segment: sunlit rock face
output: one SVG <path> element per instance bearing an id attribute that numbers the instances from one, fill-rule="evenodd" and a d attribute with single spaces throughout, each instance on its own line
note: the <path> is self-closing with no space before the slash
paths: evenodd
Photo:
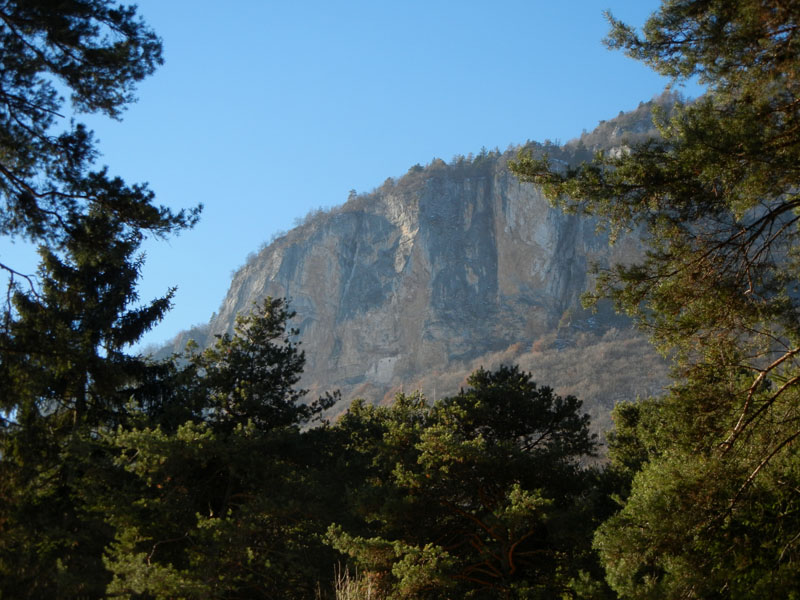
<path id="1" fill-rule="evenodd" d="M 254 253 L 236 273 L 222 305 L 209 324 L 178 335 L 169 349 L 181 351 L 189 337 L 206 346 L 219 334 L 231 331 L 237 314 L 250 311 L 263 296 L 286 297 L 297 314 L 294 323 L 308 360 L 302 384 L 314 394 L 341 389 L 343 402 L 331 412 L 341 412 L 349 400 L 359 396 L 370 402 L 389 402 L 396 392 L 421 390 L 430 400 L 457 392 L 472 369 L 514 363 L 531 372 L 537 383 L 554 387 L 558 393 L 578 395 L 599 433 L 611 426 L 609 412 L 614 403 L 660 393 L 668 380 L 666 365 L 630 323 L 602 304 L 597 314 L 580 309 L 580 296 L 593 286 L 588 269 L 637 260 L 643 248 L 637 234 L 622 235 L 612 247 L 591 218 L 567 215 L 549 205 L 535 185 L 520 183 L 507 168 L 518 149 L 501 154 L 497 151 L 412 167 L 407 174 L 367 194 L 353 194 L 343 206 L 311 213 L 296 227 Z M 651 119 L 654 103 L 668 110 L 674 98 L 668 94 L 610 120 L 564 145 L 528 143 L 534 153 L 547 153 L 555 165 L 587 161 L 598 148 L 614 153 L 657 135 Z"/>
<path id="2" fill-rule="evenodd" d="M 234 277 L 222 307 L 210 323 L 209 334 L 229 332 L 236 316 L 264 296 L 286 297 L 297 314 L 295 321 L 308 361 L 303 385 L 316 389 L 341 389 L 346 398 L 368 390 L 379 401 L 387 393 L 406 387 L 432 373 L 445 373 L 517 344 L 526 348 L 564 324 L 564 316 L 579 307 L 579 297 L 591 283 L 586 271 L 593 262 L 602 266 L 638 253 L 640 244 L 628 238 L 609 249 L 607 237 L 596 233 L 593 220 L 566 215 L 549 205 L 536 186 L 520 183 L 506 168 L 509 156 L 491 153 L 477 158 L 417 167 L 398 180 L 390 180 L 372 193 L 351 198 L 344 206 L 310 216 L 305 222 L 253 255 Z M 615 323 L 585 315 L 583 328 L 601 329 Z"/>

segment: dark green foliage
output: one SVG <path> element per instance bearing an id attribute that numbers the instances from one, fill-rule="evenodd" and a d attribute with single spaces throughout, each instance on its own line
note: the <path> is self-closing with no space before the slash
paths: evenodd
<path id="1" fill-rule="evenodd" d="M 783 446 L 771 456 L 764 457 L 765 449 L 774 447 L 776 434 L 783 435 L 787 425 L 779 419 L 761 423 L 731 450 L 720 445 L 725 431 L 719 431 L 728 414 L 742 410 L 735 392 L 747 386 L 747 379 L 722 383 L 707 377 L 676 386 L 667 398 L 619 407 L 615 415 L 617 430 L 610 443 L 611 462 L 620 479 L 624 508 L 598 529 L 595 543 L 605 562 L 610 584 L 624 597 L 639 598 L 727 597 L 734 598 L 760 597 L 779 589 L 781 597 L 789 597 L 798 588 L 796 539 L 800 524 L 796 517 L 799 456 L 792 446 Z M 781 400 L 781 414 L 791 413 L 798 399 L 796 390 L 790 390 Z"/>
<path id="2" fill-rule="evenodd" d="M 132 310 L 140 262 L 135 256 L 140 236 L 124 233 L 124 228 L 106 214 L 95 210 L 71 224 L 63 257 L 43 248 L 40 272 L 41 292 L 16 292 L 13 297 L 14 309 L 0 335 L 0 383 L 3 417 L 0 429 L 0 487 L 3 491 L 0 516 L 0 595 L 11 597 L 97 595 L 103 591 L 107 578 L 100 559 L 103 547 L 110 539 L 111 532 L 84 493 L 97 473 L 107 468 L 105 452 L 96 442 L 100 432 L 125 421 L 125 407 L 132 388 L 148 377 L 150 366 L 122 351 L 160 318 L 169 306 L 169 295 Z"/>
<path id="3" fill-rule="evenodd" d="M 199 354 L 190 354 L 184 368 L 173 371 L 174 381 L 161 386 L 173 397 L 139 413 L 140 426 L 118 430 L 105 436 L 105 440 L 115 451 L 115 461 L 128 485 L 106 491 L 107 519 L 116 532 L 116 540 L 107 549 L 105 564 L 114 576 L 108 592 L 132 597 L 241 598 L 309 598 L 320 580 L 327 581 L 335 556 L 317 540 L 328 524 L 329 490 L 323 487 L 325 452 L 318 447 L 320 432 L 304 434 L 297 429 L 331 406 L 336 397 L 326 397 L 308 405 L 299 402 L 305 393 L 295 388 L 305 362 L 286 324 L 291 315 L 281 300 L 266 299 L 257 312 L 238 320 L 234 335 L 220 336 L 214 346 Z M 177 410 L 168 410 L 170 402 L 178 404 Z"/>
<path id="4" fill-rule="evenodd" d="M 736 345 L 743 333 L 784 336 L 796 336 L 794 278 L 789 275 L 796 266 L 792 252 L 797 231 L 794 215 L 800 141 L 794 132 L 796 81 L 783 75 L 788 66 L 785 44 L 796 43 L 782 32 L 793 28 L 793 16 L 778 9 L 761 8 L 761 3 L 689 2 L 673 4 L 645 27 L 654 37 L 650 42 L 629 36 L 619 23 L 612 34 L 613 46 L 623 45 L 663 70 L 701 71 L 710 77 L 711 93 L 692 104 L 673 111 L 672 119 L 659 122 L 664 139 L 639 146 L 634 152 L 613 157 L 603 154 L 595 161 L 563 174 L 548 170 L 546 164 L 523 156 L 513 168 L 521 178 L 543 183 L 552 198 L 567 207 L 597 215 L 613 230 L 646 226 L 652 250 L 645 262 L 602 274 L 598 292 L 612 296 L 621 308 L 639 315 L 663 345 L 687 353 L 698 344 L 718 349 L 721 341 Z M 754 21 L 764 28 L 752 42 L 764 47 L 764 62 L 752 68 L 720 75 L 718 66 L 748 51 L 747 47 L 728 49 L 727 31 L 755 27 Z M 682 40 L 686 29 L 711 27 L 713 22 L 717 37 Z M 663 31 L 662 19 L 682 32 L 668 45 L 663 39 L 672 39 L 672 30 Z M 769 352 L 769 344 L 755 335 L 756 351 Z M 688 46 L 681 62 L 673 55 Z M 769 330 L 762 331 L 758 323 L 769 323 Z M 741 357 L 754 363 L 756 356 Z"/>
<path id="5" fill-rule="evenodd" d="M 193 224 L 200 209 L 176 213 L 155 204 L 153 194 L 144 185 L 129 185 L 92 166 L 97 154 L 90 131 L 70 120 L 60 90 L 70 94 L 74 111 L 102 112 L 116 119 L 132 97 L 134 85 L 160 64 L 161 42 L 137 17 L 135 10 L 100 0 L 10 0 L 0 5 L 0 235 L 25 238 L 39 246 L 41 262 L 37 278 L 24 287 L 14 266 L 0 262 L 9 284 L 0 329 L 0 594 L 9 598 L 103 597 L 110 575 L 102 566 L 102 548 L 114 538 L 96 494 L 114 484 L 112 454 L 100 440 L 109 429 L 128 422 L 127 402 L 140 386 L 154 377 L 154 366 L 124 352 L 169 309 L 171 294 L 137 307 L 136 284 L 142 260 L 136 253 L 145 234 L 162 235 Z"/>
<path id="6" fill-rule="evenodd" d="M 571 593 L 582 569 L 596 568 L 588 545 L 597 507 L 591 495 L 597 488 L 596 472 L 580 466 L 580 459 L 593 453 L 594 443 L 588 431 L 588 419 L 579 415 L 580 403 L 574 397 L 559 398 L 548 388 L 538 388 L 527 374 L 506 366 L 495 372 L 478 371 L 469 379 L 470 388 L 428 407 L 421 397 L 399 396 L 391 408 L 374 408 L 355 403 L 335 428 L 346 441 L 342 458 L 351 472 L 363 474 L 361 481 L 353 481 L 350 502 L 363 520 L 361 525 L 329 530 L 330 543 L 353 558 L 378 589 L 392 598 L 493 597 L 547 598 Z"/>
<path id="7" fill-rule="evenodd" d="M 619 142 L 627 146 L 578 166 L 551 169 L 546 161 L 522 155 L 514 167 L 521 178 L 543 184 L 555 203 L 597 216 L 611 231 L 642 230 L 650 250 L 641 262 L 599 274 L 596 297 L 608 296 L 652 332 L 661 349 L 675 359 L 675 382 L 667 397 L 618 406 L 606 471 L 585 465 L 596 449 L 579 401 L 536 385 L 517 368 L 475 372 L 462 392 L 430 405 L 420 396 L 400 396 L 391 408 L 355 403 L 336 425 L 310 428 L 336 397 L 306 403 L 298 384 L 304 362 L 284 301 L 268 299 L 209 349 L 156 365 L 124 352 L 169 309 L 170 294 L 139 307 L 135 286 L 142 261 L 136 254 L 144 234 L 163 234 L 193 223 L 198 212 L 174 213 L 155 205 L 150 191 L 90 170 L 96 151 L 86 129 L 61 123 L 53 79 L 67 85 L 76 108 L 119 116 L 133 89 L 160 61 L 160 43 L 130 10 L 99 0 L 0 2 L 0 233 L 41 242 L 40 287 L 21 288 L 12 265 L 0 265 L 12 278 L 0 341 L 0 598 L 306 598 L 329 595 L 337 560 L 359 568 L 354 584 L 385 598 L 612 598 L 601 576 L 598 554 L 612 589 L 624 598 L 800 598 L 800 458 L 797 453 L 800 394 L 800 265 L 797 254 L 800 147 L 798 131 L 798 12 L 792 3 L 709 0 L 668 1 L 646 26 L 642 38 L 614 19 L 608 43 L 678 79 L 699 73 L 710 93 L 687 106 L 671 96 L 657 117 L 661 137 L 636 145 L 644 129 Z M 453 161 L 464 177 L 487 174 L 502 156 L 483 151 L 477 158 Z M 588 157 L 586 142 L 562 151 L 550 142 L 536 149 L 573 159 Z M 420 174 L 413 170 L 395 185 L 418 185 Z M 426 171 L 441 172 L 445 164 L 435 160 Z"/>
<path id="8" fill-rule="evenodd" d="M 799 96 L 800 44 L 797 5 L 782 2 L 697 0 L 666 2 L 647 22 L 641 35 L 610 17 L 612 30 L 607 42 L 677 80 L 696 75 L 709 87 L 706 96 L 657 117 L 661 137 L 614 155 L 599 153 L 593 161 L 571 169 L 551 169 L 545 161 L 522 155 L 513 168 L 522 179 L 542 183 L 552 200 L 569 209 L 596 215 L 610 231 L 645 230 L 649 251 L 643 261 L 600 273 L 595 297 L 608 296 L 649 330 L 658 346 L 674 359 L 676 383 L 665 400 L 619 411 L 620 428 L 612 445 L 620 468 L 633 478 L 630 496 L 621 512 L 602 527 L 596 539 L 614 588 L 626 598 L 748 598 L 775 594 L 788 598 L 797 593 L 800 525 L 795 516 L 798 484 L 797 458 L 800 333 L 800 266 L 797 249 L 800 166 Z"/>
<path id="9" fill-rule="evenodd" d="M 306 392 L 297 387 L 305 360 L 303 354 L 292 340 L 297 336 L 298 330 L 287 328 L 287 323 L 295 314 L 287 309 L 283 300 L 267 298 L 258 310 L 258 316 L 238 317 L 235 336 L 224 335 L 209 349 L 200 354 L 193 355 L 190 360 L 190 377 L 200 389 L 191 393 L 199 393 L 205 402 L 204 410 L 210 411 L 209 418 L 215 429 L 228 431 L 251 421 L 258 429 L 267 430 L 290 426 L 307 424 L 329 404 L 328 398 L 307 405 L 299 402 Z"/>
<path id="10" fill-rule="evenodd" d="M 107 214 L 93 211 L 69 228 L 70 237 L 65 243 L 66 254 L 62 257 L 47 248 L 41 248 L 42 263 L 40 268 L 41 292 L 14 293 L 14 316 L 6 320 L 7 327 L 0 339 L 3 355 L 0 372 L 9 382 L 0 407 L 5 411 L 16 411 L 22 419 L 30 410 L 54 420 L 68 421 L 69 426 L 85 422 L 95 425 L 113 423 L 116 412 L 127 397 L 124 387 L 132 382 L 142 365 L 139 359 L 128 356 L 123 350 L 159 321 L 169 307 L 171 293 L 142 307 L 130 308 L 138 298 L 135 288 L 142 259 L 135 256 L 140 240 L 139 234 L 125 232 L 119 223 L 111 221 Z"/>
<path id="11" fill-rule="evenodd" d="M 153 194 L 143 185 L 130 185 L 108 175 L 105 169 L 90 170 L 97 153 L 91 134 L 83 125 L 66 122 L 67 108 L 56 86 L 65 86 L 75 111 L 100 112 L 117 119 L 127 103 L 133 100 L 134 85 L 153 72 L 161 62 L 161 41 L 136 15 L 135 7 L 117 6 L 107 0 L 9 0 L 0 5 L 0 192 L 0 234 L 23 237 L 57 247 L 68 241 L 73 221 L 90 209 L 108 211 L 132 230 L 164 234 L 194 223 L 199 210 L 174 213 L 153 203 Z M 10 275 L 18 275 L 11 265 L 0 265 Z"/>

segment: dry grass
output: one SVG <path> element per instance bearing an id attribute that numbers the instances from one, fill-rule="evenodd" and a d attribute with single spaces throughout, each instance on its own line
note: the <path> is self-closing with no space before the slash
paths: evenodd
<path id="1" fill-rule="evenodd" d="M 466 364 L 453 365 L 452 369 L 442 373 L 430 373 L 402 387 L 405 392 L 419 390 L 431 401 L 456 393 L 465 386 L 469 374 L 480 367 L 491 370 L 503 365 L 517 364 L 524 370 L 530 372 L 536 384 L 552 387 L 559 395 L 574 395 L 583 401 L 583 409 L 592 418 L 592 430 L 602 438 L 612 427 L 611 410 L 618 402 L 661 395 L 669 382 L 668 366 L 642 334 L 632 329 L 611 329 L 604 333 L 576 332 L 559 337 L 551 333 L 529 344 L 515 343 L 502 351 L 488 354 Z M 393 397 L 400 388 L 393 388 L 385 392 L 384 399 Z"/>
<path id="2" fill-rule="evenodd" d="M 379 587 L 369 575 L 359 575 L 357 571 L 352 575 L 348 567 L 337 564 L 335 569 L 334 588 L 336 600 L 382 600 L 385 596 L 379 591 Z M 323 597 L 321 591 L 317 591 L 317 600 L 322 600 Z"/>

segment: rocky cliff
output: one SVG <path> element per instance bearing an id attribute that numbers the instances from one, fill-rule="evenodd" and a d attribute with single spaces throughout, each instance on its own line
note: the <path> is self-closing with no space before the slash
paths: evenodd
<path id="1" fill-rule="evenodd" d="M 448 164 L 436 159 L 426 167 L 414 166 L 403 178 L 390 179 L 372 193 L 351 197 L 343 206 L 309 215 L 305 222 L 255 253 L 233 278 L 229 292 L 207 328 L 188 333 L 175 342 L 180 347 L 190 335 L 203 345 L 210 335 L 230 331 L 236 314 L 251 309 L 253 302 L 267 295 L 289 298 L 308 362 L 303 383 L 314 391 L 341 389 L 346 401 L 357 395 L 379 402 L 390 398 L 396 390 L 420 388 L 429 396 L 454 393 L 471 368 L 515 361 L 532 370 L 537 381 L 586 398 L 595 416 L 607 413 L 608 406 L 623 397 L 656 392 L 665 381 L 663 366 L 628 324 L 608 310 L 593 315 L 580 310 L 579 296 L 592 284 L 586 270 L 594 263 L 603 266 L 637 257 L 642 248 L 636 236 L 625 237 L 611 247 L 592 219 L 565 214 L 551 207 L 534 185 L 519 183 L 506 166 L 515 153 L 483 152 L 478 157 L 458 157 Z M 577 157 L 578 149 L 558 148 L 561 158 Z"/>

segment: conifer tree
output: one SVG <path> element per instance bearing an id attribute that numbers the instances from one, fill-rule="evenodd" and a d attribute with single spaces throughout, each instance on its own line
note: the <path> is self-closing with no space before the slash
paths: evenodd
<path id="1" fill-rule="evenodd" d="M 567 209 L 595 215 L 614 233 L 627 229 L 642 232 L 650 250 L 641 261 L 600 273 L 595 297 L 608 296 L 652 334 L 659 347 L 674 359 L 676 381 L 667 398 L 647 409 L 649 424 L 618 450 L 638 457 L 641 466 L 624 509 L 601 529 L 596 541 L 605 558 L 610 581 L 625 598 L 759 597 L 763 593 L 783 595 L 798 589 L 800 522 L 796 517 L 798 478 L 797 440 L 800 435 L 800 276 L 799 249 L 800 113 L 800 10 L 795 2 L 748 0 L 669 0 L 646 22 L 642 34 L 609 16 L 612 29 L 606 42 L 678 81 L 697 76 L 708 93 L 658 119 L 662 138 L 604 155 L 573 169 L 553 169 L 542 157 L 521 156 L 513 169 L 523 180 L 541 183 L 552 200 Z"/>
<path id="2" fill-rule="evenodd" d="M 132 230 L 164 235 L 195 223 L 200 208 L 175 213 L 155 203 L 153 194 L 144 184 L 129 185 L 108 173 L 107 169 L 93 167 L 98 152 L 90 130 L 67 117 L 84 112 L 100 113 L 118 119 L 127 104 L 134 100 L 135 85 L 162 63 L 160 38 L 137 16 L 136 9 L 104 0 L 8 0 L 0 4 L 0 182 L 0 235 L 23 238 L 58 250 L 67 241 L 74 220 L 91 209 L 108 211 Z M 24 281 L 16 268 L 0 258 L 0 268 L 15 284 Z M 69 96 L 69 103 L 63 99 L 64 89 Z"/>
<path id="3" fill-rule="evenodd" d="M 351 558 L 366 581 L 387 598 L 527 598 L 578 597 L 590 586 L 595 598 L 603 598 L 604 586 L 587 575 L 597 567 L 589 542 L 600 506 L 593 501 L 598 483 L 595 472 L 579 463 L 594 451 L 594 441 L 588 430 L 588 417 L 580 414 L 581 402 L 571 396 L 563 398 L 531 381 L 529 375 L 514 367 L 502 367 L 493 373 L 481 369 L 470 376 L 468 389 L 429 406 L 421 396 L 398 396 L 392 407 L 369 407 L 357 401 L 332 431 L 342 436 L 342 470 L 349 475 L 347 503 L 360 519 L 329 529 L 328 541 Z"/>
<path id="4" fill-rule="evenodd" d="M 150 377 L 151 366 L 140 358 L 128 356 L 125 350 L 160 319 L 169 306 L 171 293 L 139 307 L 136 286 L 142 259 L 136 254 L 144 235 L 164 235 L 194 224 L 200 209 L 175 212 L 156 204 L 153 193 L 144 185 L 129 185 L 93 164 L 98 154 L 90 131 L 68 118 L 82 112 L 97 112 L 117 119 L 133 97 L 135 85 L 161 64 L 161 41 L 137 16 L 136 9 L 102 0 L 7 0 L 0 7 L 0 235 L 28 240 L 39 247 L 41 264 L 37 278 L 26 277 L 0 257 L 0 268 L 8 284 L 0 325 L 0 597 L 101 597 L 111 575 L 102 567 L 102 549 L 112 538 L 93 489 L 108 482 L 103 473 L 112 467 L 107 449 L 100 444 L 104 433 L 129 418 L 125 404 Z"/>
<path id="5" fill-rule="evenodd" d="M 170 293 L 141 307 L 130 307 L 137 299 L 136 286 L 141 260 L 136 254 L 142 235 L 129 231 L 102 211 L 92 211 L 70 225 L 63 255 L 41 248 L 40 291 L 16 291 L 13 300 L 14 307 L 0 336 L 0 387 L 3 391 L 0 407 L 4 414 L 0 428 L 0 481 L 4 496 L 0 506 L 0 594 L 10 597 L 68 597 L 101 594 L 108 579 L 101 561 L 103 547 L 110 541 L 110 531 L 86 494 L 88 477 L 105 462 L 105 451 L 97 445 L 98 437 L 126 420 L 125 407 L 134 388 L 148 377 L 148 365 L 142 358 L 129 356 L 123 351 L 159 319 L 169 307 Z"/>
<path id="6" fill-rule="evenodd" d="M 119 485 L 101 491 L 98 502 L 107 507 L 106 518 L 114 530 L 114 540 L 107 548 L 105 564 L 113 575 L 108 594 L 138 597 L 231 598 L 311 598 L 320 584 L 327 585 L 336 556 L 319 541 L 339 500 L 330 495 L 325 472 L 324 430 L 300 431 L 336 402 L 337 396 L 327 396 L 313 402 L 303 402 L 305 391 L 295 389 L 305 361 L 287 321 L 293 316 L 282 300 L 268 298 L 251 314 L 239 318 L 233 335 L 221 335 L 210 349 L 184 356 L 185 366 L 172 372 L 174 380 L 161 390 L 171 395 L 163 403 L 178 403 L 178 410 L 134 411 L 132 426 L 109 433 L 105 440 L 114 449 Z M 176 420 L 181 408 L 189 410 Z"/>

